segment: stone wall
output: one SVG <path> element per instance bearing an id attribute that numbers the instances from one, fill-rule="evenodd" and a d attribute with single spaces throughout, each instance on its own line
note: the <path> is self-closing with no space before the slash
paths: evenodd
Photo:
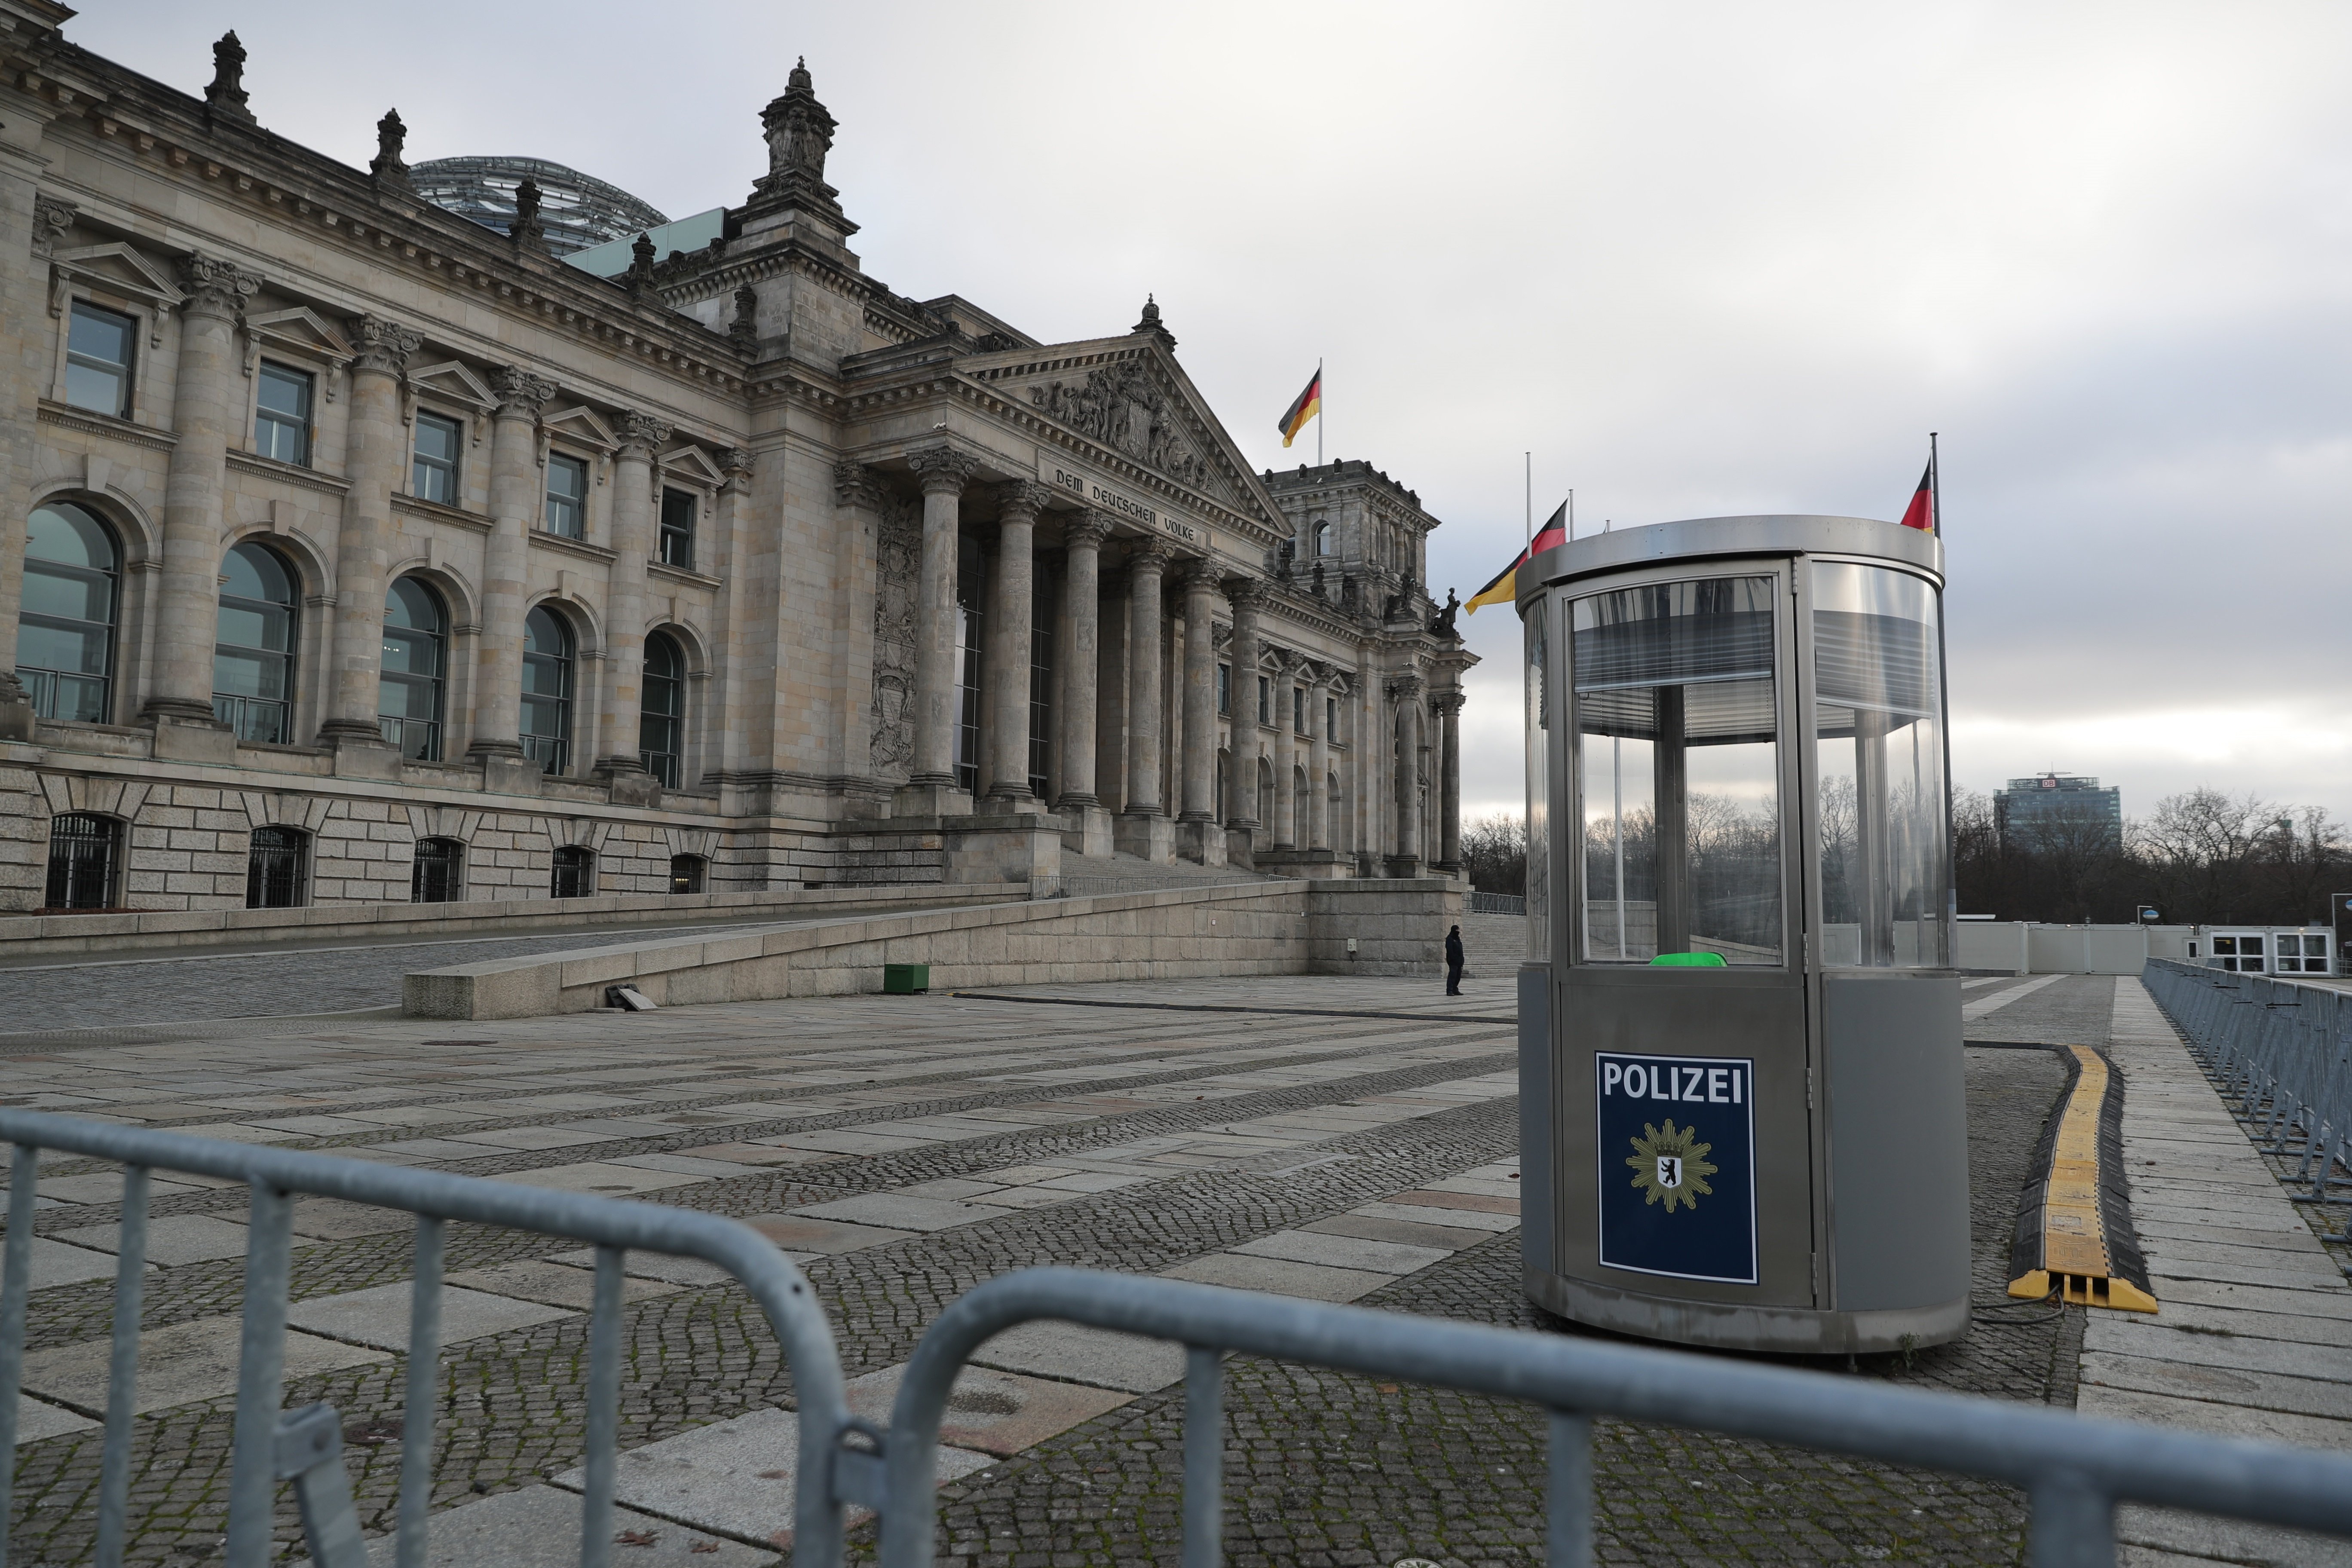
<path id="1" fill-rule="evenodd" d="M 403 1008 L 410 1016 L 483 1020 L 587 1010 L 603 1005 L 607 987 L 625 981 L 667 1005 L 878 992 L 885 964 L 927 963 L 932 989 L 1307 973 L 1438 975 L 1445 925 L 1460 917 L 1461 893 L 1444 882 L 1334 880 L 1235 884 L 835 921 L 711 938 L 676 938 L 420 972 L 405 976 Z M 1350 934 L 1359 943 L 1352 960 L 1344 949 Z"/>

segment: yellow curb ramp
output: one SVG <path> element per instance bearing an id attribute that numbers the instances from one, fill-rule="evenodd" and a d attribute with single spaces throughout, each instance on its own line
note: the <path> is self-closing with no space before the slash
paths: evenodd
<path id="1" fill-rule="evenodd" d="M 2042 1140 L 2032 1180 L 2021 1198 L 2013 1244 L 2010 1296 L 2040 1300 L 2055 1292 L 2067 1303 L 2152 1313 L 2159 1310 L 2129 1217 L 2128 1194 L 2120 1165 L 2121 1080 L 2099 1052 L 2080 1045 L 2063 1047 L 2074 1079 Z"/>

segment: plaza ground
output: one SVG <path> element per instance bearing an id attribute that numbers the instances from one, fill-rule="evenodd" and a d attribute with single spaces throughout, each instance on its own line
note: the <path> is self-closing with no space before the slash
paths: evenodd
<path id="1" fill-rule="evenodd" d="M 831 1313 L 852 1393 L 877 1416 L 923 1328 L 956 1295 L 1004 1270 L 1050 1262 L 1181 1278 L 1552 1332 L 1518 1291 L 1513 960 L 1507 930 L 1477 926 L 1465 996 L 1444 998 L 1442 982 L 1297 977 L 1008 991 L 1002 999 L 929 995 L 784 1001 L 468 1026 L 377 1020 L 16 1054 L 7 1102 L 741 1216 L 798 1258 Z M 2063 1074 L 2046 1044 L 2113 1045 L 2135 1079 L 2184 1056 L 2132 979 L 2041 977 L 1970 987 L 1968 1068 L 1978 1322 L 1959 1344 L 1827 1366 L 1837 1374 L 2067 1406 L 2138 1400 L 2138 1419 L 2312 1405 L 2288 1439 L 2333 1444 L 2347 1352 L 2281 1329 L 2268 1341 L 2288 1357 L 2256 1394 L 2181 1393 L 2213 1345 L 2242 1358 L 2252 1320 L 2343 1327 L 2352 1297 L 2319 1241 L 2271 1233 L 2267 1258 L 2294 1248 L 2307 1318 L 2219 1308 L 2201 1334 L 2011 1303 L 2003 1294 L 2017 1194 Z M 1236 1564 L 1524 1563 L 1540 1552 L 1544 1426 L 1533 1411 L 1394 1383 L 1242 1359 L 1230 1370 L 1227 1553 Z M 1182 1399 L 1171 1351 L 1040 1326 L 993 1342 L 950 1411 L 940 1558 L 974 1568 L 1177 1560 Z M 573 1244 L 464 1225 L 450 1229 L 435 1561 L 561 1563 L 574 1547 L 590 1274 Z M 1602 1558 L 1613 1562 L 2020 1561 L 2025 1502 L 2005 1488 L 1687 1432 L 1604 1422 L 1598 1441 Z M 622 1489 L 633 1562 L 767 1562 L 789 1517 L 791 1382 L 756 1307 L 708 1267 L 638 1256 L 626 1317 Z M 216 1552 L 225 1514 L 243 1208 L 241 1190 L 157 1178 L 133 1496 L 137 1562 L 198 1563 Z M 31 1562 L 89 1561 L 118 1177 L 89 1162 L 45 1163 L 13 1543 Z M 342 1413 L 362 1521 L 387 1530 L 396 1487 L 411 1235 L 403 1215 L 347 1204 L 299 1205 L 287 1405 L 329 1400 Z M 2184 1069 L 2163 1086 L 2173 1138 L 2203 1081 Z M 2251 1214 L 2270 1174 L 2246 1148 L 2233 1199 Z M 2201 1243 L 2148 1238 L 2158 1269 Z M 2300 1541 L 2279 1561 L 2336 1561 L 2326 1544 Z M 2131 1561 L 2164 1563 L 2160 1517 Z M 2200 1556 L 2257 1562 L 2208 1534 Z"/>

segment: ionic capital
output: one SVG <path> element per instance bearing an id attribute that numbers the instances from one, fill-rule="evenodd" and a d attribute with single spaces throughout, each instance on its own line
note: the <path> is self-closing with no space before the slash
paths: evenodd
<path id="1" fill-rule="evenodd" d="M 911 452 L 907 459 L 910 470 L 916 474 L 924 494 L 960 496 L 980 468 L 978 458 L 950 447 L 942 446 Z"/>
<path id="2" fill-rule="evenodd" d="M 355 373 L 364 372 L 398 376 L 404 372 L 409 356 L 423 345 L 422 334 L 415 330 L 370 313 L 350 322 L 351 338 L 356 351 L 351 368 Z"/>
<path id="3" fill-rule="evenodd" d="M 193 255 L 180 259 L 177 268 L 179 284 L 185 297 L 182 307 L 189 315 L 207 315 L 233 319 L 240 313 L 245 301 L 256 293 L 263 281 L 259 275 L 238 268 L 230 262 Z"/>
<path id="4" fill-rule="evenodd" d="M 497 416 L 503 418 L 518 417 L 535 420 L 545 404 L 554 396 L 557 389 L 555 384 L 518 365 L 506 365 L 496 372 L 492 378 L 492 387 L 498 401 Z"/>
<path id="5" fill-rule="evenodd" d="M 834 466 L 834 479 L 837 505 L 878 512 L 884 504 L 885 491 L 876 473 L 865 464 L 852 459 L 842 459 Z"/>
<path id="6" fill-rule="evenodd" d="M 633 411 L 622 414 L 615 423 L 619 444 L 618 457 L 622 459 L 649 460 L 654 449 L 668 439 L 674 428 L 671 425 L 653 416 Z"/>
<path id="7" fill-rule="evenodd" d="M 997 487 L 1001 521 L 1031 523 L 1055 492 L 1050 487 L 1034 481 L 1014 480 Z"/>

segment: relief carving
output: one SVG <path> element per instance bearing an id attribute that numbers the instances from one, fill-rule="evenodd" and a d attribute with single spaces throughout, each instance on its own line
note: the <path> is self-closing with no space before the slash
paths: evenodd
<path id="1" fill-rule="evenodd" d="M 1133 361 L 1092 371 L 1082 384 L 1057 382 L 1029 388 L 1031 402 L 1041 411 L 1195 489 L 1212 490 L 1210 468 L 1181 431 L 1177 406 L 1139 363 Z"/>
<path id="2" fill-rule="evenodd" d="M 916 601 L 920 581 L 921 528 L 914 508 L 897 497 L 883 500 L 877 527 L 873 698 L 870 750 L 872 771 L 877 776 L 903 778 L 910 772 L 913 742 L 912 720 L 918 620 Z"/>

